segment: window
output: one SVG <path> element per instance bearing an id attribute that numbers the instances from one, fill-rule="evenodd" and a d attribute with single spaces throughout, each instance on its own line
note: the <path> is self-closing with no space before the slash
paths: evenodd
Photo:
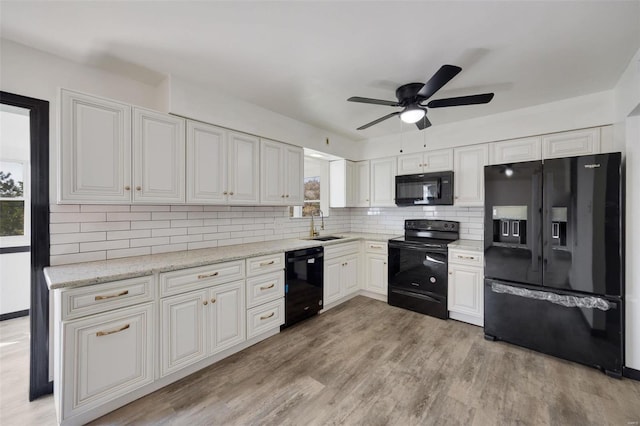
<path id="1" fill-rule="evenodd" d="M 319 175 L 314 177 L 304 177 L 304 203 L 302 211 L 302 217 L 316 216 L 320 216 L 320 202 L 321 204 L 320 195 L 320 179 Z"/>
<path id="2" fill-rule="evenodd" d="M 26 171 L 27 173 L 25 164 L 19 161 L 0 161 L 0 236 L 4 240 L 8 240 L 8 237 L 23 237 L 28 235 L 28 206 L 25 205 L 27 198 L 25 181 Z"/>

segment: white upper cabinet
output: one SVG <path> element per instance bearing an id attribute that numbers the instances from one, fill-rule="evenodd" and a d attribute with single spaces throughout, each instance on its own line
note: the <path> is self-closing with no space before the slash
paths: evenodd
<path id="1" fill-rule="evenodd" d="M 262 139 L 260 151 L 261 164 L 260 183 L 261 203 L 271 205 L 301 205 L 304 200 L 303 186 L 304 172 L 304 154 L 302 148 L 297 147 L 270 140 Z"/>
<path id="2" fill-rule="evenodd" d="M 459 206 L 484 206 L 484 167 L 488 162 L 488 145 L 485 144 L 456 148 L 454 150 L 454 205 Z"/>
<path id="3" fill-rule="evenodd" d="M 259 180 L 260 176 L 259 167 L 259 150 L 260 144 L 258 138 L 250 135 L 233 132 L 229 132 L 228 147 L 229 162 L 228 177 L 228 204 L 242 204 L 246 205 L 257 204 L 259 200 Z"/>
<path id="4" fill-rule="evenodd" d="M 560 133 L 547 135 L 542 136 L 542 142 L 543 158 L 547 159 L 552 158 L 558 158 L 575 156 L 601 153 L 600 128 L 590 128 L 581 130 Z"/>
<path id="5" fill-rule="evenodd" d="M 131 106 L 66 90 L 61 90 L 61 155 L 59 167 L 60 185 L 58 196 L 59 202 L 91 202 L 112 203 L 123 202 L 128 204 L 131 200 Z"/>
<path id="6" fill-rule="evenodd" d="M 226 188 L 228 163 L 227 158 L 227 131 L 223 129 L 203 123 L 192 121 L 187 121 L 186 151 L 187 157 L 187 203 L 211 204 L 210 203 L 222 204 L 227 202 Z"/>
<path id="7" fill-rule="evenodd" d="M 451 170 L 453 169 L 453 151 L 451 148 L 420 153 L 402 155 L 397 157 L 397 175 L 403 175 L 421 173 L 426 173 Z"/>
<path id="8" fill-rule="evenodd" d="M 354 172 L 355 184 L 354 188 L 355 192 L 354 197 L 356 207 L 368 207 L 371 205 L 370 198 L 370 163 L 367 159 L 366 161 L 361 161 L 354 163 Z"/>
<path id="9" fill-rule="evenodd" d="M 376 207 L 395 206 L 395 187 L 396 165 L 396 157 L 379 159 L 370 161 L 371 206 Z"/>
<path id="10" fill-rule="evenodd" d="M 135 191 L 133 197 L 133 202 L 172 203 L 185 203 L 185 120 L 180 118 L 140 108 L 133 108 L 133 163 Z"/>
<path id="11" fill-rule="evenodd" d="M 356 167 L 352 161 L 344 160 L 330 161 L 330 208 L 351 207 L 357 206 L 357 195 L 358 187 Z"/>
<path id="12" fill-rule="evenodd" d="M 538 136 L 536 137 L 525 138 L 489 143 L 490 148 L 489 163 L 492 165 L 499 164 L 532 161 L 540 160 L 542 157 L 542 138 Z"/>

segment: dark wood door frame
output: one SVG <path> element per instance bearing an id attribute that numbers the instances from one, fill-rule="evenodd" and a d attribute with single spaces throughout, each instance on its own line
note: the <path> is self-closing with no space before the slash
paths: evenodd
<path id="1" fill-rule="evenodd" d="M 53 393 L 53 382 L 49 380 L 49 292 L 44 277 L 43 268 L 49 265 L 50 248 L 49 223 L 49 101 L 37 99 L 0 91 L 0 103 L 28 109 L 30 113 L 31 225 L 31 290 L 30 323 L 31 340 L 30 349 L 30 376 L 29 399 L 31 401 L 43 395 Z"/>

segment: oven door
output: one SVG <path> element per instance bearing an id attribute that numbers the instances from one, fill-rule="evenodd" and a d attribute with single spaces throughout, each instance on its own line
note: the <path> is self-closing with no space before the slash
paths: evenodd
<path id="1" fill-rule="evenodd" d="M 389 242 L 389 270 L 388 301 L 390 305 L 410 310 L 442 319 L 448 319 L 447 298 L 447 250 L 416 246 L 406 242 L 402 243 Z"/>

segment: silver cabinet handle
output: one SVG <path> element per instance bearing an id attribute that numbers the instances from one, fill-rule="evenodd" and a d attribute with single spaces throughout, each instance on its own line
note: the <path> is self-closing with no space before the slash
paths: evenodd
<path id="1" fill-rule="evenodd" d="M 473 260 L 475 260 L 475 257 L 473 256 L 468 256 L 458 255 L 456 256 L 460 259 Z"/>
<path id="2" fill-rule="evenodd" d="M 258 289 L 262 290 L 265 290 L 273 288 L 276 285 L 273 283 L 267 286 L 262 286 Z"/>
<path id="3" fill-rule="evenodd" d="M 130 324 L 127 324 L 115 330 L 104 331 L 100 331 L 96 333 L 96 337 L 99 337 L 117 333 L 125 330 L 130 328 Z"/>
<path id="4" fill-rule="evenodd" d="M 260 317 L 260 320 L 264 320 L 272 317 L 275 315 L 275 312 L 271 312 L 269 315 L 263 316 Z"/>
<path id="5" fill-rule="evenodd" d="M 113 298 L 120 297 L 128 294 L 129 292 L 130 291 L 126 290 L 121 292 L 120 293 L 108 295 L 101 295 L 95 296 L 95 301 L 103 300 Z"/>
<path id="6" fill-rule="evenodd" d="M 219 272 L 213 272 L 215 273 L 206 274 L 202 274 L 197 276 L 197 279 L 203 279 L 211 277 L 215 277 L 215 276 L 219 275 Z"/>
<path id="7" fill-rule="evenodd" d="M 381 245 L 376 245 L 370 244 L 370 246 L 368 247 L 373 248 L 383 248 L 383 246 Z"/>
<path id="8" fill-rule="evenodd" d="M 263 262 L 258 265 L 260 266 L 266 266 L 271 265 L 275 263 L 275 260 L 274 260 L 267 262 Z"/>

